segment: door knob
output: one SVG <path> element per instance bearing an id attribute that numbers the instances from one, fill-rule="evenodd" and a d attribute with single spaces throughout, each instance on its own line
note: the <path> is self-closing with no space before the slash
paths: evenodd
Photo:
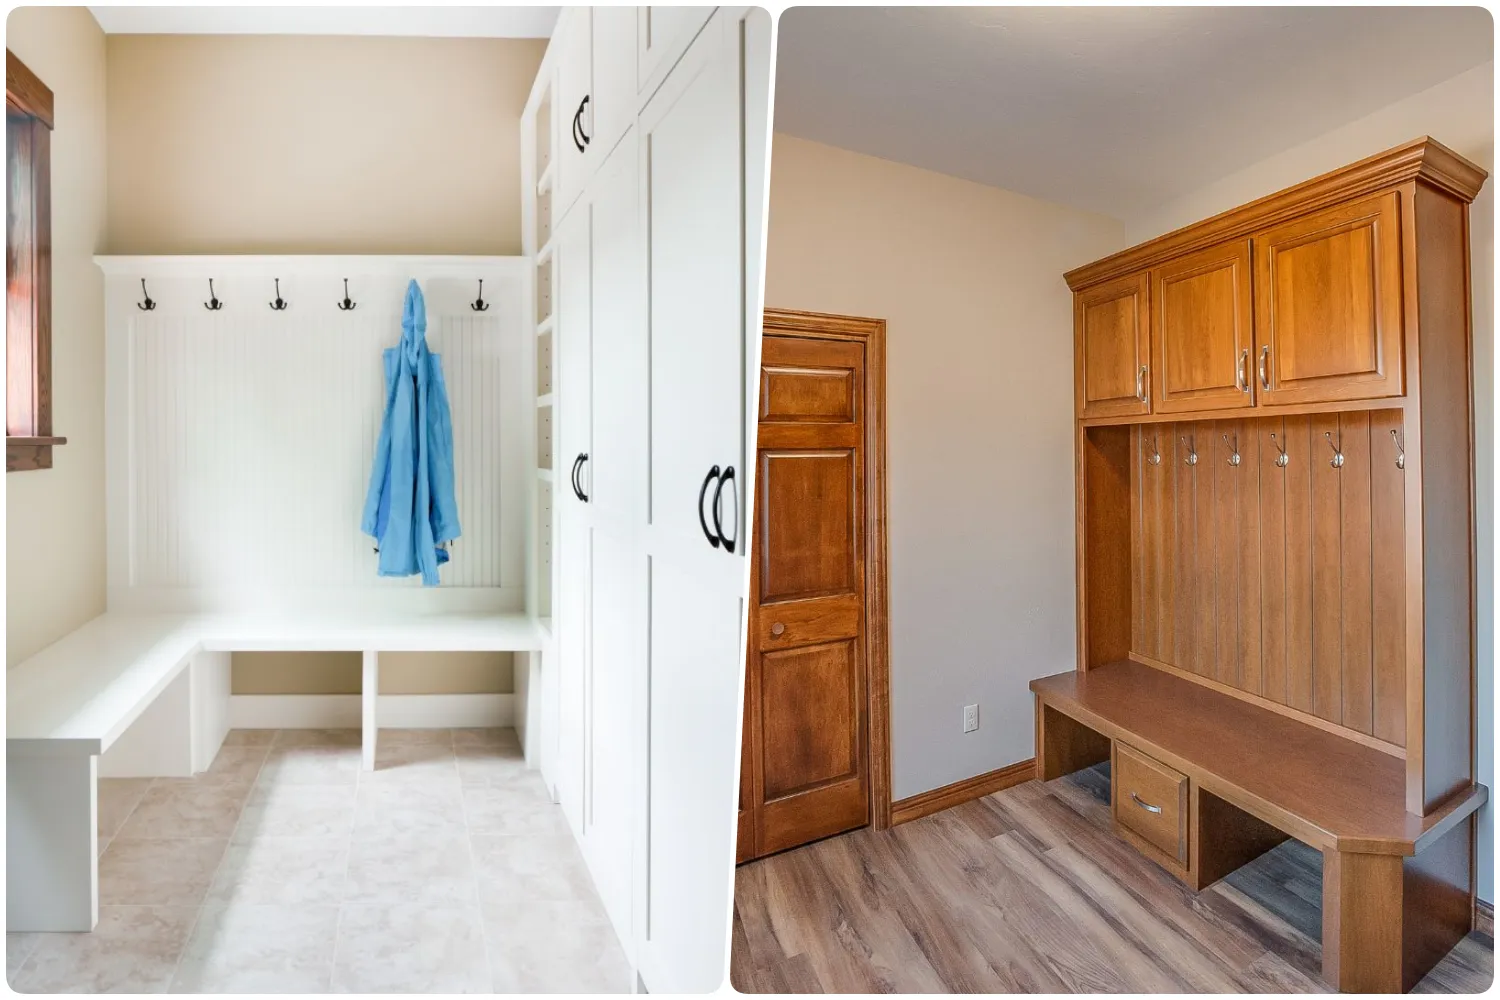
<path id="1" fill-rule="evenodd" d="M 771 631 L 774 636 L 779 636 L 783 634 L 785 630 L 784 624 L 780 622 L 776 622 L 771 626 Z"/>

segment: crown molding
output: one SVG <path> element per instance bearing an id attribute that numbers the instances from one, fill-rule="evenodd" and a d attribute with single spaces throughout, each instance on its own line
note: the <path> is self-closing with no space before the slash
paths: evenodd
<path id="1" fill-rule="evenodd" d="M 1249 237 L 1253 233 L 1320 209 L 1419 179 L 1470 204 L 1487 178 L 1487 172 L 1434 139 L 1424 136 L 1383 152 L 1067 272 L 1064 277 L 1073 292 L 1161 264 L 1175 258 L 1231 240 Z"/>

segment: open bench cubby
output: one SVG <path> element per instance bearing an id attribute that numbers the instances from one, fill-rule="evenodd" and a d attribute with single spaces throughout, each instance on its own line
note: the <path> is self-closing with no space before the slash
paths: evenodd
<path id="1" fill-rule="evenodd" d="M 1198 891 L 1291 836 L 1323 852 L 1323 976 L 1340 990 L 1395 992 L 1413 987 L 1473 926 L 1476 815 L 1489 793 L 1475 782 L 1474 529 L 1468 211 L 1485 172 L 1426 137 L 1071 271 L 1065 276 L 1075 295 L 1078 654 L 1076 670 L 1036 680 L 1037 769 L 1044 781 L 1110 760 L 1113 816 L 1119 836 Z"/>

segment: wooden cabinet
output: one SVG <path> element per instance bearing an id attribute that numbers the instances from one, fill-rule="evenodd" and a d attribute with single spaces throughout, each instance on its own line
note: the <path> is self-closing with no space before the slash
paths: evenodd
<path id="1" fill-rule="evenodd" d="M 1401 232 L 1397 192 L 1391 192 L 1318 212 L 1255 235 L 1257 302 L 1256 314 L 1257 368 L 1263 404 L 1309 403 L 1394 396 L 1403 393 Z"/>
<path id="2" fill-rule="evenodd" d="M 1075 297 L 1075 353 L 1077 369 L 1077 408 L 1082 417 L 1130 416 L 1150 413 L 1148 386 L 1149 379 L 1148 308 L 1150 289 L 1149 274 L 1141 272 L 1080 291 Z"/>
<path id="3" fill-rule="evenodd" d="M 1241 240 L 1186 256 L 1151 271 L 1151 312 L 1154 412 L 1161 413 L 1246 408 L 1253 405 L 1252 380 L 1251 258 L 1249 241 Z"/>
<path id="4" fill-rule="evenodd" d="M 1476 837 L 1469 817 L 1489 795 L 1475 780 L 1474 524 L 1469 209 L 1486 173 L 1426 137 L 1069 272 L 1078 347 L 1078 670 L 1037 682 L 1039 772 L 1048 778 L 1097 758 L 1098 744 L 1073 740 L 1053 716 L 1067 713 L 1116 741 L 1115 816 L 1126 838 L 1197 890 L 1289 833 L 1324 850 L 1323 975 L 1344 991 L 1407 989 L 1470 929 Z M 1150 408 L 1128 396 L 1131 320 L 1143 272 L 1150 274 L 1152 395 Z M 1253 383 L 1245 391 L 1246 347 Z"/>

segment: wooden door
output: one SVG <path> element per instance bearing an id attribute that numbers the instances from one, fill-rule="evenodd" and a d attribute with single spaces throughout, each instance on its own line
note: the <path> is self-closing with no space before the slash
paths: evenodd
<path id="1" fill-rule="evenodd" d="M 1403 392 L 1401 255 L 1398 195 L 1392 192 L 1320 212 L 1255 236 L 1257 376 L 1263 404 L 1312 403 L 1399 395 Z"/>
<path id="2" fill-rule="evenodd" d="M 867 824 L 870 815 L 869 762 L 865 649 L 865 346 L 858 341 L 770 335 L 763 337 L 759 397 L 759 433 L 747 651 L 749 796 L 755 846 L 739 848 L 740 857 L 760 856 Z"/>
<path id="3" fill-rule="evenodd" d="M 1153 411 L 1158 413 L 1243 408 L 1253 406 L 1252 387 L 1251 249 L 1249 241 L 1239 241 L 1189 255 L 1152 271 L 1152 355 L 1155 367 Z"/>
<path id="4" fill-rule="evenodd" d="M 1080 291 L 1075 296 L 1075 349 L 1077 372 L 1077 406 L 1080 417 L 1128 416 L 1150 413 L 1148 309 L 1151 276 L 1146 271 Z"/>

